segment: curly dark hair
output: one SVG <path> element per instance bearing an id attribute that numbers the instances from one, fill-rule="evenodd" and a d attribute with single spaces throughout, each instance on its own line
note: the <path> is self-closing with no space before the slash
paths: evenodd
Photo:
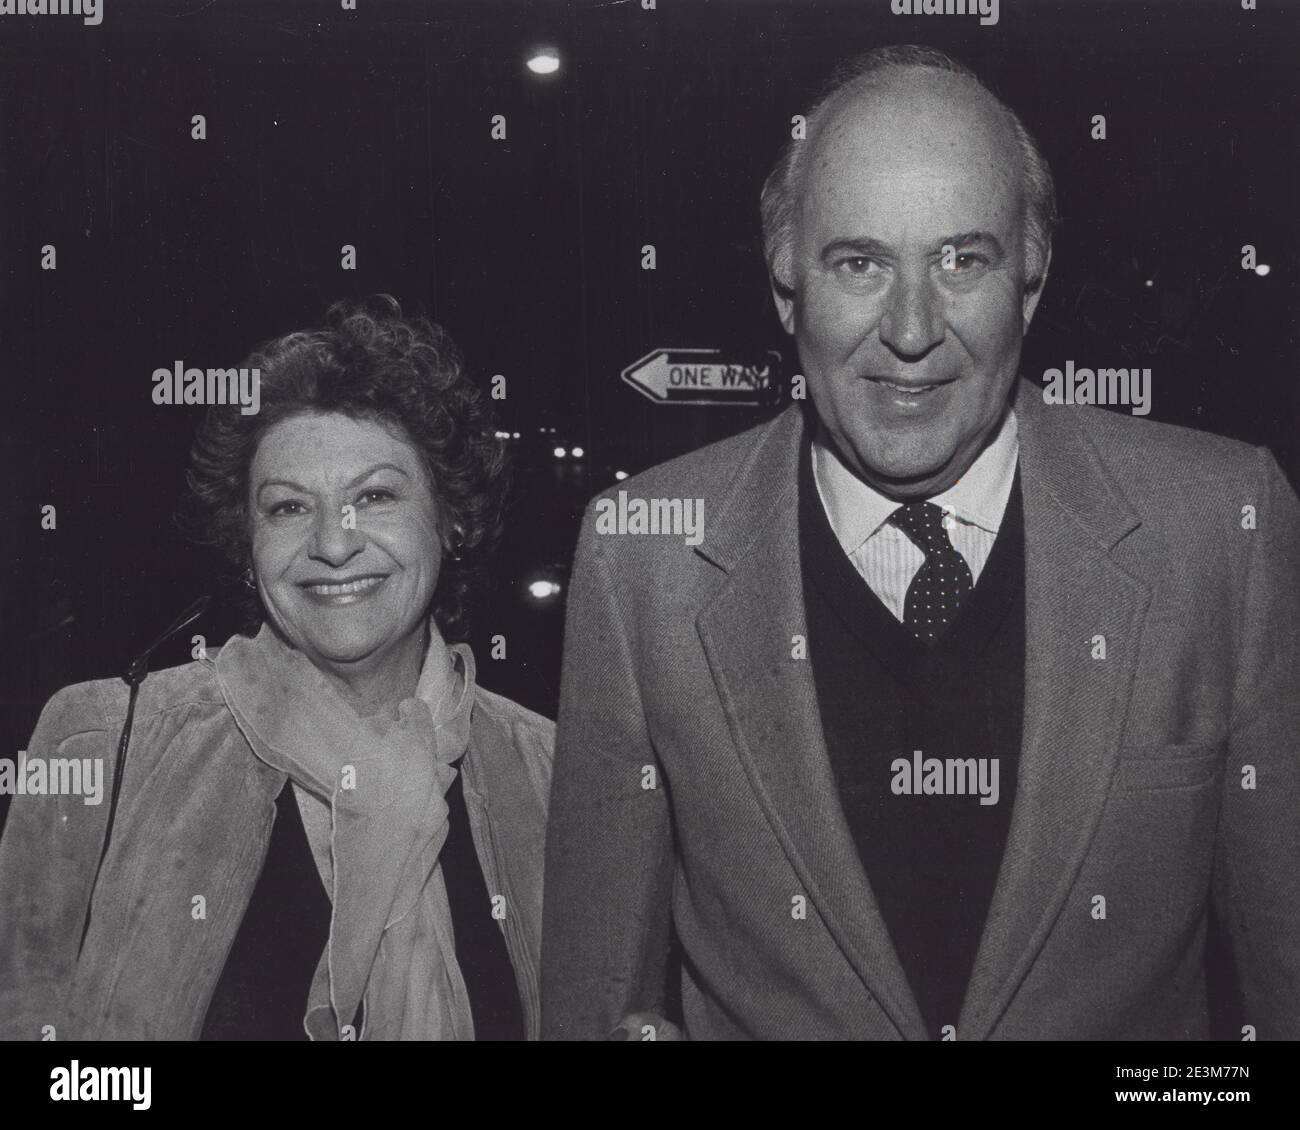
<path id="1" fill-rule="evenodd" d="M 245 416 L 238 405 L 211 405 L 197 431 L 185 477 L 188 490 L 176 517 L 190 539 L 220 549 L 235 578 L 251 566 L 251 538 L 248 507 L 250 466 L 263 435 L 279 422 L 302 412 L 332 412 L 394 426 L 410 440 L 422 459 L 446 526 L 460 531 L 459 560 L 444 558 L 431 609 L 441 632 L 450 643 L 467 635 L 470 595 L 477 587 L 488 550 L 499 534 L 507 477 L 506 448 L 495 435 L 489 403 L 467 376 L 460 352 L 443 328 L 423 318 L 403 318 L 399 302 L 384 294 L 360 302 L 340 301 L 329 307 L 323 328 L 295 332 L 260 345 L 242 364 L 260 369 L 260 412 Z M 263 618 L 255 591 L 233 583 L 247 627 L 255 631 Z"/>

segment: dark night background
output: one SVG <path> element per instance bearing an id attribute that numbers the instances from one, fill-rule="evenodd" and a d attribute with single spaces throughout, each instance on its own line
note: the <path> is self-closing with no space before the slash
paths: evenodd
<path id="1" fill-rule="evenodd" d="M 0 17 L 0 426 L 7 492 L 0 574 L 0 740 L 6 757 L 25 746 L 44 698 L 65 683 L 114 674 L 198 593 L 212 590 L 212 564 L 170 526 L 198 408 L 154 406 L 151 371 L 179 360 L 198 367 L 235 365 L 258 340 L 316 323 L 331 300 L 383 291 L 448 327 L 484 386 L 498 372 L 509 382 L 498 424 L 513 434 L 516 487 L 496 585 L 473 635 L 482 683 L 554 717 L 564 597 L 533 599 L 529 580 L 565 580 L 583 504 L 613 479 L 757 423 L 776 409 L 653 405 L 619 380 L 620 370 L 657 346 L 783 351 L 787 375 L 799 367 L 772 310 L 761 259 L 757 193 L 797 114 L 838 58 L 882 43 L 923 42 L 954 51 L 1020 112 L 1053 164 L 1061 214 L 1051 278 L 1025 349 L 1022 372 L 1035 379 L 1050 365 L 1151 366 L 1154 418 L 1269 445 L 1294 483 L 1300 478 L 1296 390 L 1297 106 L 1300 3 L 1262 0 L 1254 13 L 1234 1 L 1002 0 L 999 24 L 981 28 L 976 17 L 892 16 L 888 0 L 816 3 L 685 0 L 561 3 L 360 0 L 354 13 L 332 0 L 106 0 L 98 28 L 71 17 Z M 530 47 L 558 47 L 562 71 L 540 79 L 523 67 Z M 229 611 L 217 605 L 192 630 L 219 644 L 234 627 Z M 155 654 L 154 667 L 189 661 L 190 630 Z M 1264 278 L 1239 266 L 1247 242 L 1271 270 Z M 489 660 L 487 638 L 506 635 L 509 659 Z M 1108 141 L 1090 139 L 1092 114 L 1107 116 Z M 40 270 L 41 245 L 57 246 L 57 271 Z M 192 114 L 207 116 L 207 141 L 190 140 Z M 340 269 L 341 245 L 356 245 L 358 269 Z M 57 531 L 40 529 L 42 505 L 57 506 Z M 491 140 L 492 115 L 507 116 L 508 140 Z M 657 270 L 641 270 L 641 246 L 656 246 Z M 577 445 L 585 457 L 556 459 L 551 449 Z"/>

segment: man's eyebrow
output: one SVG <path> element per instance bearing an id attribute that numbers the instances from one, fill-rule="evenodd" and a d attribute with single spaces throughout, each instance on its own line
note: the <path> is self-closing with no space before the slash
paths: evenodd
<path id="1" fill-rule="evenodd" d="M 821 253 L 823 263 L 840 254 L 860 255 L 866 257 L 888 258 L 893 255 L 892 249 L 881 241 L 867 237 L 836 239 L 825 245 Z M 950 245 L 959 250 L 985 245 L 997 256 L 1003 256 L 1005 252 L 1000 241 L 991 232 L 980 230 L 955 234 L 943 240 L 940 247 Z"/>
<path id="2" fill-rule="evenodd" d="M 968 232 L 955 234 L 944 241 L 944 245 L 952 245 L 955 249 L 960 250 L 983 244 L 988 246 L 998 257 L 1005 254 L 1001 243 L 991 232 L 977 230 Z"/>
<path id="3" fill-rule="evenodd" d="M 368 468 L 349 482 L 344 489 L 350 489 L 358 485 L 379 470 L 392 470 L 406 478 L 411 478 L 409 472 L 394 464 L 382 462 Z M 266 480 L 259 485 L 257 489 L 258 493 L 272 486 L 283 486 L 304 494 L 313 493 L 310 489 L 292 480 L 275 478 Z"/>
<path id="4" fill-rule="evenodd" d="M 893 251 L 885 244 L 869 237 L 843 238 L 834 240 L 824 246 L 820 258 L 824 263 L 837 254 L 846 253 L 871 257 L 890 257 Z"/>

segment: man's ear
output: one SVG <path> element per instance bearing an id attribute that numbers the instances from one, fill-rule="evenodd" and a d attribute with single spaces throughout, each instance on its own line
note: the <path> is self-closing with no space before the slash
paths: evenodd
<path id="1" fill-rule="evenodd" d="M 1027 333 L 1047 281 L 1052 257 L 1052 249 L 1049 243 L 1045 251 L 1045 256 L 1039 276 L 1038 284 L 1031 292 L 1027 290 L 1022 297 L 1023 330 Z"/>
<path id="2" fill-rule="evenodd" d="M 791 335 L 795 334 L 795 292 L 791 289 L 778 281 L 773 275 L 769 274 L 769 284 L 778 315 L 785 332 Z"/>

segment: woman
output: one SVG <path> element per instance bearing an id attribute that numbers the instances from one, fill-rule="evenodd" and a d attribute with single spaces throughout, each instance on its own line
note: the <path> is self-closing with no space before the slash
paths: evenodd
<path id="1" fill-rule="evenodd" d="M 212 406 L 198 433 L 187 476 L 190 524 L 237 567 L 261 626 L 186 665 L 153 673 L 140 688 L 112 833 L 101 865 L 107 810 L 68 796 L 16 796 L 0 850 L 0 1034 L 18 1038 L 142 1038 L 472 1039 L 537 1037 L 542 860 L 553 723 L 475 685 L 474 655 L 458 642 L 472 560 L 496 527 L 504 455 L 450 339 L 426 321 L 404 321 L 395 301 L 334 306 L 323 329 L 274 340 L 244 363 L 261 371 L 261 412 Z M 45 705 L 28 758 L 102 757 L 107 779 L 128 703 L 122 680 L 104 680 L 64 688 Z"/>

